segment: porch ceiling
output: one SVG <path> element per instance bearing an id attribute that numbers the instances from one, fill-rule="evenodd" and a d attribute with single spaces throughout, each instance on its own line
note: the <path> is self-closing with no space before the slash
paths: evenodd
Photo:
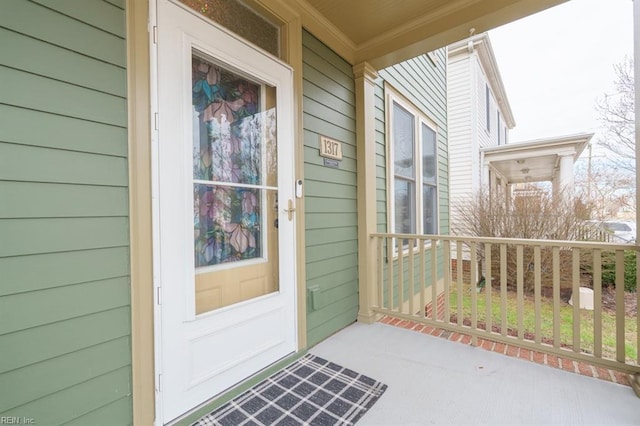
<path id="1" fill-rule="evenodd" d="M 561 156 L 571 156 L 574 162 L 581 154 L 593 136 L 593 133 L 581 133 L 573 135 L 504 145 L 482 149 L 484 156 L 484 163 L 497 172 L 510 184 L 515 183 L 531 182 L 552 181 L 558 171 Z"/>
<path id="2" fill-rule="evenodd" d="M 385 0 L 285 0 L 293 7 L 302 13 L 304 25 L 326 43 L 337 48 L 338 52 L 352 63 L 368 62 L 378 70 L 468 37 L 472 28 L 479 33 L 564 2 L 565 0 Z"/>

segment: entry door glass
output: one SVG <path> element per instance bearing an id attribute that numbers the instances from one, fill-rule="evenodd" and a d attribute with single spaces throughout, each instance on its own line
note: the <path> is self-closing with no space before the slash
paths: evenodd
<path id="1" fill-rule="evenodd" d="M 278 290 L 277 179 L 276 88 L 257 81 L 248 76 L 227 68 L 195 50 L 192 57 L 194 248 L 196 279 L 196 313 L 199 314 L 274 292 Z"/>

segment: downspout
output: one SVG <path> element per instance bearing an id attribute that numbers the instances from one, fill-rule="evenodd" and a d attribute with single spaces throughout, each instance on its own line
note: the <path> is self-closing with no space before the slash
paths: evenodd
<path id="1" fill-rule="evenodd" d="M 636 161 L 636 223 L 640 222 L 640 214 L 637 207 L 638 201 L 638 188 L 640 185 L 640 180 L 637 173 L 640 169 L 640 160 L 638 156 L 640 145 L 640 91 L 639 87 L 640 75 L 640 0 L 633 0 L 634 31 L 634 62 L 635 104 L 635 139 L 636 153 L 635 157 Z M 637 396 L 640 397 L 640 373 L 635 373 L 631 378 L 631 385 Z M 638 332 L 637 341 L 640 342 L 640 317 L 637 317 Z M 637 300 L 639 306 L 640 304 L 640 292 L 637 288 Z M 640 241 L 640 234 L 637 229 L 636 244 Z M 637 271 L 640 267 L 640 256 L 637 256 Z M 638 277 L 636 277 L 636 284 L 639 288 L 638 281 Z M 637 349 L 640 356 L 640 345 Z"/>

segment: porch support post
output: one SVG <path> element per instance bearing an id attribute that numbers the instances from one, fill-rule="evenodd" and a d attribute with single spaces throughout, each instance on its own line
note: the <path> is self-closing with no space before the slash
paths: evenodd
<path id="1" fill-rule="evenodd" d="M 132 375 L 133 424 L 150 425 L 155 421 L 154 352 L 154 304 L 152 252 L 153 252 L 151 219 L 152 215 L 151 196 L 151 117 L 150 107 L 151 101 L 148 21 L 149 17 L 149 1 L 126 0 L 127 29 L 128 128 L 130 228 L 131 317 Z"/>
<path id="2" fill-rule="evenodd" d="M 355 65 L 353 69 L 355 80 L 357 152 L 357 197 L 358 219 L 358 263 L 359 285 L 359 304 L 358 321 L 366 323 L 374 323 L 378 317 L 371 308 L 376 304 L 375 298 L 377 293 L 375 287 L 377 282 L 376 271 L 376 248 L 375 241 L 369 236 L 377 231 L 376 218 L 376 165 L 375 142 L 375 80 L 378 76 L 375 69 L 365 62 Z"/>
<path id="3" fill-rule="evenodd" d="M 486 187 L 490 186 L 491 190 L 493 190 L 494 186 L 494 182 L 491 178 L 490 176 L 491 176 L 489 164 L 485 163 L 483 165 L 481 184 L 481 187 Z"/>
<path id="4" fill-rule="evenodd" d="M 558 190 L 564 195 L 572 195 L 573 191 L 573 185 L 574 181 L 573 172 L 574 159 L 575 155 L 562 155 L 560 158 L 559 173 L 558 186 Z"/>
<path id="5" fill-rule="evenodd" d="M 640 182 L 640 176 L 637 174 L 640 169 L 640 159 L 638 155 L 640 152 L 640 93 L 640 6 L 640 0 L 633 0 L 634 31 L 634 70 L 635 92 L 635 142 L 636 147 L 635 151 L 636 167 L 636 223 L 640 223 L 640 212 L 637 207 Z M 631 385 L 637 396 L 640 397 L 640 373 L 637 373 L 632 376 Z M 640 343 L 640 317 L 638 317 L 638 340 Z M 640 305 L 640 291 L 637 291 L 637 300 Z M 640 256 L 637 256 L 637 266 L 640 267 Z M 640 232 L 637 230 L 636 241 L 639 241 Z"/>

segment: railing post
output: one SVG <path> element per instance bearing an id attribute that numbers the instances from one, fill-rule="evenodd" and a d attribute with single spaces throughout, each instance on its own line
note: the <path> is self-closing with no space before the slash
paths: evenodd
<path id="1" fill-rule="evenodd" d="M 379 317 L 371 310 L 376 304 L 377 293 L 375 286 L 377 282 L 376 255 L 376 246 L 371 234 L 376 232 L 376 173 L 375 136 L 375 113 L 374 109 L 375 93 L 375 81 L 378 73 L 367 62 L 353 66 L 355 80 L 357 143 L 357 197 L 358 219 L 358 244 L 359 304 L 358 321 L 366 323 L 374 323 Z"/>

